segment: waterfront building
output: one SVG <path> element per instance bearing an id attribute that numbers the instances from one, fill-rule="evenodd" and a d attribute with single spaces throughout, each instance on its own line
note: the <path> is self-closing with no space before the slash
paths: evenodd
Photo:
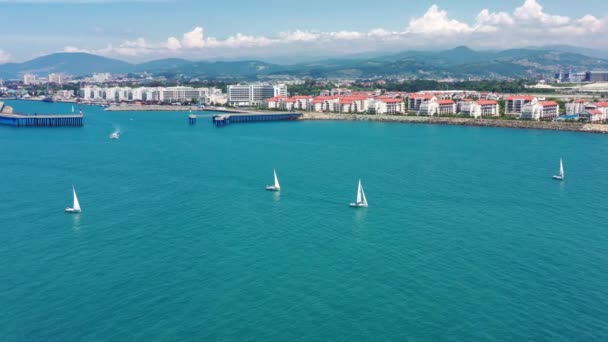
<path id="1" fill-rule="evenodd" d="M 578 114 L 578 118 L 585 119 L 589 122 L 602 122 L 606 120 L 607 116 L 605 113 L 600 110 L 596 109 L 587 109 Z"/>
<path id="2" fill-rule="evenodd" d="M 430 116 L 439 115 L 451 115 L 456 113 L 456 103 L 452 100 L 448 100 L 444 99 L 442 100 L 438 100 L 437 97 L 434 97 L 429 100 L 422 103 L 418 111 L 418 115 Z"/>
<path id="3" fill-rule="evenodd" d="M 110 87 L 84 86 L 82 89 L 82 95 L 83 99 L 91 101 L 97 101 L 102 100 L 114 102 L 126 102 L 135 101 L 181 103 L 193 101 L 200 103 L 207 103 L 222 104 L 227 101 L 222 102 L 220 89 L 212 88 L 174 87 L 140 87 L 136 88 L 124 87 Z"/>
<path id="4" fill-rule="evenodd" d="M 278 85 L 258 84 L 250 84 L 246 85 L 232 85 L 228 86 L 228 102 L 234 106 L 249 106 L 261 104 L 266 99 L 279 96 L 287 96 L 287 87 L 283 84 Z"/>
<path id="5" fill-rule="evenodd" d="M 499 103 L 493 100 L 483 100 L 473 101 L 469 100 L 467 101 L 461 101 L 458 105 L 460 115 L 461 114 L 470 116 L 476 118 L 482 117 L 486 117 L 499 116 L 500 112 Z"/>
<path id="6" fill-rule="evenodd" d="M 159 102 L 177 103 L 181 103 L 194 101 L 198 103 L 202 99 L 206 98 L 207 88 L 180 87 L 169 87 L 165 88 L 159 88 Z"/>
<path id="7" fill-rule="evenodd" d="M 532 104 L 533 105 L 538 103 L 538 99 L 535 96 L 521 95 L 508 96 L 505 102 L 506 107 L 505 110 L 505 114 L 519 117 L 522 113 L 523 107 L 528 104 Z"/>
<path id="8" fill-rule="evenodd" d="M 268 109 L 279 109 L 280 107 L 280 102 L 281 102 L 287 98 L 286 96 L 278 96 L 280 97 L 275 97 L 267 99 L 264 102 L 264 107 Z"/>
<path id="9" fill-rule="evenodd" d="M 608 102 L 599 102 L 591 104 L 594 105 L 596 109 L 602 112 L 603 114 L 608 116 Z"/>
<path id="10" fill-rule="evenodd" d="M 415 93 L 417 94 L 412 94 L 409 96 L 408 107 L 410 111 L 420 111 L 423 103 L 430 101 L 434 99 L 435 99 L 436 101 L 437 97 L 431 94 L 427 94 Z"/>
<path id="11" fill-rule="evenodd" d="M 536 120 L 542 120 L 540 121 L 550 120 L 559 116 L 559 106 L 557 102 L 551 101 L 541 101 L 543 102 L 529 103 L 525 104 L 522 109 L 520 117 L 521 119 Z"/>
<path id="12" fill-rule="evenodd" d="M 565 114 L 568 115 L 577 114 L 582 113 L 585 109 L 587 102 L 588 101 L 580 99 L 572 102 L 569 102 L 565 104 Z"/>
<path id="13" fill-rule="evenodd" d="M 312 111 L 319 112 L 328 112 L 333 111 L 334 105 L 335 104 L 339 102 L 339 97 L 335 96 L 320 96 L 314 98 L 311 105 L 312 105 Z"/>
<path id="14" fill-rule="evenodd" d="M 404 104 L 403 99 L 397 98 L 382 97 L 378 97 L 368 101 L 368 112 L 375 114 L 404 114 Z"/>

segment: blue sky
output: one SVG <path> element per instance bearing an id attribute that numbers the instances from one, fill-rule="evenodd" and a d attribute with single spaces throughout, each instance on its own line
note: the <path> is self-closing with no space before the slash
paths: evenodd
<path id="1" fill-rule="evenodd" d="M 195 59 L 266 57 L 270 54 L 287 56 L 291 54 L 332 55 L 364 53 L 378 50 L 435 49 L 463 44 L 482 49 L 492 49 L 543 44 L 597 45 L 606 45 L 608 1 L 590 0 L 577 1 L 545 0 L 456 1 L 452 0 L 420 1 L 389 0 L 379 1 L 354 1 L 342 2 L 313 0 L 301 1 L 269 0 L 262 1 L 130 0 L 0 0 L 0 62 L 20 61 L 44 54 L 61 51 L 85 51 L 135 61 L 166 57 L 181 57 Z M 487 14 L 480 20 L 480 12 L 485 9 Z"/>

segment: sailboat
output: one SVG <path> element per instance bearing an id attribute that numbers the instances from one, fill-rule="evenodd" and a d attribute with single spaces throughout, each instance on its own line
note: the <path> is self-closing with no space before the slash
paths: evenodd
<path id="1" fill-rule="evenodd" d="M 560 157 L 560 166 L 559 175 L 555 175 L 552 177 L 553 179 L 563 181 L 565 178 L 565 176 L 563 164 L 563 161 Z"/>
<path id="2" fill-rule="evenodd" d="M 81 212 L 81 208 L 78 200 L 74 186 L 73 187 L 73 206 L 71 207 L 67 207 L 65 210 L 66 213 L 79 213 Z"/>
<path id="3" fill-rule="evenodd" d="M 280 191 L 281 189 L 277 175 L 276 170 L 275 168 L 274 173 L 274 183 L 275 184 L 266 186 L 266 190 L 271 191 Z"/>
<path id="4" fill-rule="evenodd" d="M 74 105 L 72 105 L 71 110 L 72 113 L 76 112 L 75 111 Z"/>
<path id="5" fill-rule="evenodd" d="M 356 202 L 350 204 L 351 207 L 361 208 L 364 207 L 368 207 L 368 203 L 364 192 L 362 184 L 361 179 L 359 179 Z"/>

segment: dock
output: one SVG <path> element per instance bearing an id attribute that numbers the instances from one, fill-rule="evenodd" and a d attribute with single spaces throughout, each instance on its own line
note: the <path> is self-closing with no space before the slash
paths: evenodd
<path id="1" fill-rule="evenodd" d="M 79 127 L 83 126 L 83 115 L 30 115 L 12 114 L 0 113 L 0 125 L 5 125 L 17 127 Z"/>
<path id="2" fill-rule="evenodd" d="M 79 127 L 83 126 L 83 116 L 81 113 L 76 115 L 75 114 L 67 115 L 29 115 L 13 113 L 13 108 L 9 106 L 4 105 L 4 103 L 0 101 L 0 125 L 5 125 L 17 127 Z"/>
<path id="3" fill-rule="evenodd" d="M 248 114 L 230 114 L 216 115 L 212 116 L 213 123 L 216 127 L 220 127 L 228 125 L 232 123 L 247 123 L 256 122 L 279 121 L 283 121 L 296 120 L 302 117 L 304 115 L 301 113 L 250 113 Z"/>

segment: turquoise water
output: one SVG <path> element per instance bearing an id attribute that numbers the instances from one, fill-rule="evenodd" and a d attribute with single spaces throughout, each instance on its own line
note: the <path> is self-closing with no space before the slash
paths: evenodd
<path id="1" fill-rule="evenodd" d="M 187 125 L 187 113 L 103 112 L 100 108 L 85 107 L 85 128 L 0 128 L 0 214 L 0 334 L 2 341 L 180 341 L 191 340 L 242 341 L 522 341 L 604 341 L 608 339 L 608 155 L 608 136 L 549 131 L 354 122 L 290 122 L 232 125 L 218 130 L 204 117 L 194 126 Z M 71 104 L 11 103 L 20 112 L 69 112 Z M 358 210 L 347 207 L 355 198 L 358 177 L 362 179 L 371 208 Z M 71 204 L 71 185 L 75 184 L 83 210 L 81 215 L 65 215 L 62 209 Z M 264 186 L 272 183 L 272 169 L 276 166 L 283 190 L 277 194 L 264 191 Z M 564 158 L 567 180 L 562 183 L 550 179 L 557 170 L 560 156 Z M 115 142 L 107 137 L 117 127 L 123 136 Z"/>

